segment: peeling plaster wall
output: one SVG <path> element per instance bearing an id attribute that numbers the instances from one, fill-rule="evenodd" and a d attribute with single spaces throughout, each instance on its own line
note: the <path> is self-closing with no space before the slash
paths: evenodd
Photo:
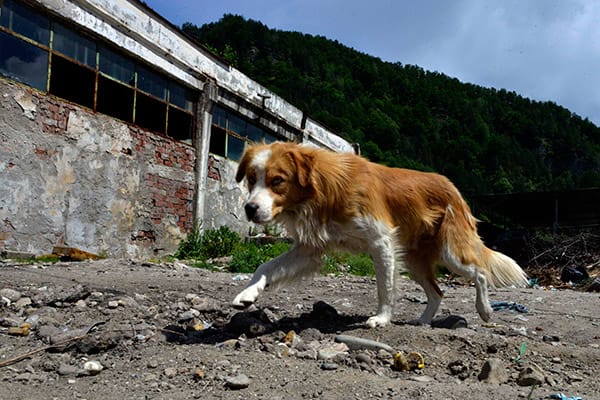
<path id="1" fill-rule="evenodd" d="M 248 232 L 249 226 L 242 214 L 245 191 L 234 179 L 237 163 L 205 153 L 199 156 L 197 149 L 34 90 L 0 77 L 0 249 L 39 254 L 49 253 L 54 245 L 66 245 L 109 256 L 146 257 L 175 252 L 180 239 L 194 226 L 194 204 L 204 204 L 202 227 L 206 229 L 227 225 L 243 234 Z M 213 81 L 220 93 L 211 101 L 228 107 L 250 118 L 258 118 L 268 128 L 289 139 L 294 138 L 338 151 L 353 151 L 352 145 L 305 116 L 302 111 L 188 40 L 180 31 L 140 2 L 129 0 L 33 0 L 38 4 L 184 83 L 201 91 Z M 207 188 L 200 193 L 193 192 L 199 185 L 200 168 L 208 168 Z M 208 165 L 196 166 L 196 156 L 208 161 Z"/>
<path id="2" fill-rule="evenodd" d="M 191 228 L 194 180 L 194 149 L 190 146 L 155 135 L 106 116 L 92 112 L 0 78 L 0 217 L 0 248 L 36 254 L 50 253 L 54 245 L 68 245 L 92 252 L 113 256 L 146 257 L 176 250 L 179 240 Z"/>

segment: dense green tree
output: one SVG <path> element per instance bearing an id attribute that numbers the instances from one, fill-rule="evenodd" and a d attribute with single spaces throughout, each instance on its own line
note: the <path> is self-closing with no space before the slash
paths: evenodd
<path id="1" fill-rule="evenodd" d="M 378 58 L 359 52 L 324 37 L 270 29 L 262 23 L 226 14 L 220 21 L 199 27 L 189 23 L 184 24 L 182 29 L 252 78 L 305 111 L 311 116 L 348 140 L 360 144 L 364 155 L 375 161 L 390 165 L 437 171 L 447 175 L 466 193 L 496 193 L 593 187 L 600 187 L 600 128 L 554 103 L 531 101 L 511 91 L 483 87 L 462 82 L 438 72 L 425 71 L 418 66 L 384 62 Z"/>

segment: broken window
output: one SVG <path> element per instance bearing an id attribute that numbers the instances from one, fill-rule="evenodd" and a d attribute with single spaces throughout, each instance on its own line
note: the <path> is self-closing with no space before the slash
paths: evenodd
<path id="1" fill-rule="evenodd" d="M 220 107 L 215 107 L 212 114 L 212 124 L 210 146 L 209 151 L 214 154 L 226 157 L 230 159 L 238 161 L 241 157 L 246 145 L 253 143 L 270 143 L 280 139 L 262 128 L 246 120 L 239 116 Z"/>
<path id="2" fill-rule="evenodd" d="M 195 98 L 192 91 L 147 66 L 143 65 L 124 54 L 94 40 L 82 33 L 71 29 L 41 14 L 35 10 L 15 0 L 0 0 L 0 75 L 18 81 L 97 111 L 191 144 Z"/>

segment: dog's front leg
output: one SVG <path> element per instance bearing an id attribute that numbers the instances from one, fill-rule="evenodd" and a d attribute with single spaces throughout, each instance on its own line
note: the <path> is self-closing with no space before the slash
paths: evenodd
<path id="1" fill-rule="evenodd" d="M 392 241 L 388 236 L 374 242 L 374 246 L 375 250 L 372 254 L 376 276 L 378 300 L 378 310 L 376 315 L 371 317 L 367 321 L 367 325 L 372 328 L 385 326 L 390 322 L 393 314 L 393 310 L 395 294 L 395 273 L 396 263 L 394 246 Z"/>
<path id="2" fill-rule="evenodd" d="M 262 291 L 268 286 L 276 287 L 284 285 L 299 278 L 316 273 L 320 269 L 322 252 L 311 247 L 295 245 L 291 250 L 259 266 L 245 289 L 236 296 L 232 303 L 233 307 L 242 309 L 247 307 L 254 303 Z"/>

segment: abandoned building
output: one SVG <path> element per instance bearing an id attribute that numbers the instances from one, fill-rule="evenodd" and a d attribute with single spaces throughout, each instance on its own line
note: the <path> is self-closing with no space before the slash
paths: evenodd
<path id="1" fill-rule="evenodd" d="M 204 229 L 226 225 L 244 234 L 249 228 L 242 211 L 243 189 L 234 179 L 236 164 L 245 146 L 254 142 L 288 140 L 310 143 L 337 151 L 353 151 L 351 144 L 319 125 L 300 110 L 252 80 L 192 40 L 142 2 L 134 0 L 2 0 L 0 4 L 0 251 L 45 254 L 55 246 L 70 246 L 94 253 L 114 257 L 153 257 L 174 252 L 180 240 L 196 224 Z"/>

